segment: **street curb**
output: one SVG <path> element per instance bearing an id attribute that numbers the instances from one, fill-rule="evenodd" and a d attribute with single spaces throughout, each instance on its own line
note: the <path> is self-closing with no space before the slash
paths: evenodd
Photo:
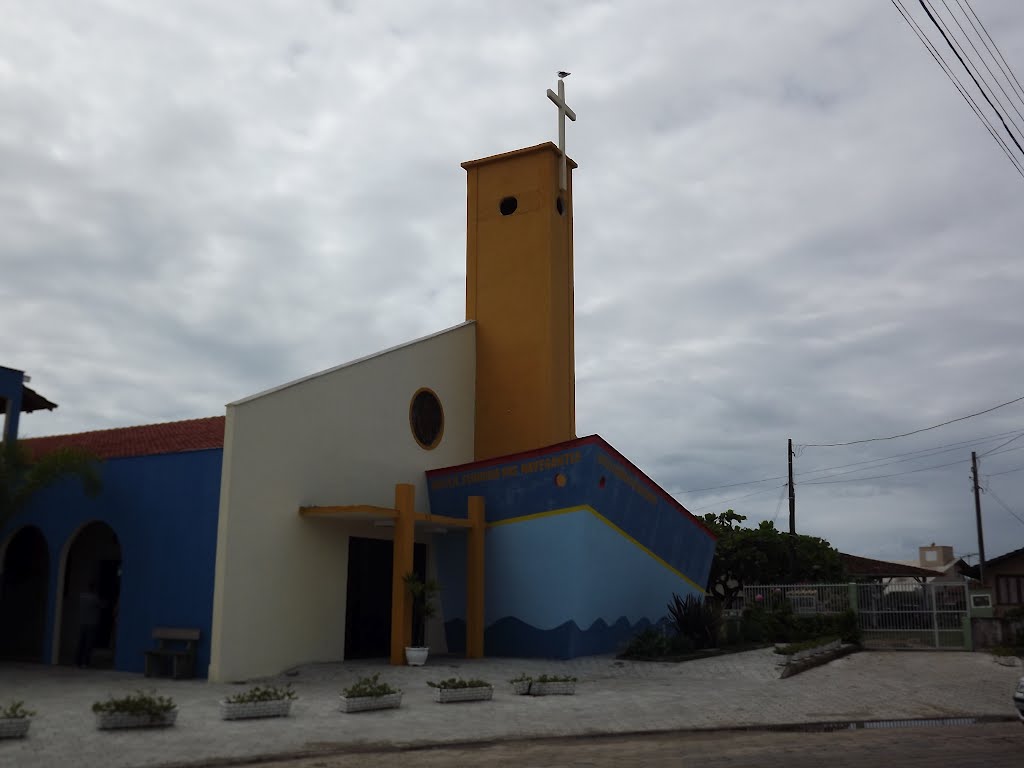
<path id="1" fill-rule="evenodd" d="M 159 764 L 156 768 L 229 768 L 233 766 L 278 762 L 289 762 L 315 758 L 376 753 L 386 754 L 451 749 L 481 749 L 498 744 L 526 744 L 568 742 L 574 741 L 663 736 L 677 734 L 705 734 L 749 732 L 791 732 L 824 733 L 859 730 L 888 729 L 907 727 L 931 727 L 980 725 L 1020 721 L 1017 715 L 994 714 L 990 715 L 964 715 L 935 718 L 906 718 L 870 720 L 844 720 L 795 723 L 712 726 L 708 727 L 635 730 L 616 732 L 597 732 L 549 736 L 498 738 L 444 742 L 414 742 L 398 745 L 388 742 L 354 744 L 324 743 L 322 747 L 268 754 L 207 759 Z"/>

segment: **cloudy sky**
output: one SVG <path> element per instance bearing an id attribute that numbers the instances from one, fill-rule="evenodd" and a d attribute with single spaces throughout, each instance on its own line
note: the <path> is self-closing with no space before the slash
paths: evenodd
<path id="1" fill-rule="evenodd" d="M 569 152 L 580 165 L 574 179 L 578 433 L 600 433 L 697 513 L 734 508 L 752 519 L 788 520 L 782 493 L 787 437 L 797 443 L 797 527 L 851 553 L 907 560 L 930 541 L 977 553 L 969 470 L 971 449 L 983 453 L 1024 432 L 1024 402 L 914 437 L 835 448 L 803 447 L 898 434 L 962 416 L 1023 396 L 1024 181 L 890 2 L 683 1 L 525 2 L 350 0 L 0 0 L 0 328 L 0 364 L 25 370 L 59 409 L 23 418 L 24 437 L 222 414 L 225 402 L 458 323 L 464 318 L 465 176 L 459 162 L 556 138 L 555 110 L 545 97 L 558 69 L 568 69 L 567 97 L 580 119 L 569 127 Z M 982 459 L 986 548 L 989 557 L 1024 545 L 1024 471 L 1024 438 Z M 1018 0 L 974 0 L 974 7 L 1017 72 L 1024 76 L 1024 9 Z M 906 2 L 921 24 L 929 24 L 917 2 Z"/>

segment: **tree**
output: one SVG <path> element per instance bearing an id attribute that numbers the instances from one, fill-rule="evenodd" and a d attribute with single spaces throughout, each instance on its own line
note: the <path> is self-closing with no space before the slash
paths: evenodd
<path id="1" fill-rule="evenodd" d="M 0 443 L 0 529 L 26 508 L 33 497 L 44 489 L 69 476 L 78 476 L 86 495 L 95 496 L 100 492 L 101 484 L 95 456 L 83 449 L 71 447 L 61 448 L 33 460 L 25 444 L 13 440 Z"/>
<path id="2" fill-rule="evenodd" d="M 728 605 L 747 585 L 802 582 L 822 583 L 845 579 L 845 574 L 839 554 L 825 539 L 802 535 L 793 536 L 776 529 L 772 521 L 762 521 L 755 529 L 742 526 L 746 518 L 730 509 L 720 514 L 709 513 L 703 516 L 704 523 L 718 538 L 715 554 L 710 571 L 707 588 L 710 595 Z"/>

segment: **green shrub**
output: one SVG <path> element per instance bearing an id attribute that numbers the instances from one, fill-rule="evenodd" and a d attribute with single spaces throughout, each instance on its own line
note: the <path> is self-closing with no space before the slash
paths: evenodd
<path id="1" fill-rule="evenodd" d="M 250 703 L 270 701 L 293 700 L 297 698 L 290 683 L 282 688 L 271 686 L 256 686 L 242 693 L 226 697 L 225 701 L 228 703 Z"/>
<path id="2" fill-rule="evenodd" d="M 672 601 L 667 607 L 675 625 L 677 635 L 690 639 L 695 649 L 716 647 L 721 619 L 720 607 L 716 601 L 697 597 L 691 594 L 682 599 L 673 592 Z"/>
<path id="3" fill-rule="evenodd" d="M 845 642 L 857 643 L 861 639 L 856 614 L 852 609 L 836 614 L 821 614 L 795 615 L 789 603 L 784 603 L 773 610 L 767 610 L 759 606 L 745 610 L 740 626 L 740 633 L 745 641 L 754 642 L 798 643 L 827 635 L 837 635 Z"/>
<path id="4" fill-rule="evenodd" d="M 0 718 L 5 719 L 22 719 L 34 716 L 37 712 L 24 708 L 24 701 L 15 701 L 4 708 L 0 708 Z"/>
<path id="5" fill-rule="evenodd" d="M 527 675 L 524 673 L 522 673 L 516 677 L 511 679 L 508 681 L 510 684 L 514 684 L 522 682 L 532 682 L 533 680 L 532 676 Z"/>
<path id="6" fill-rule="evenodd" d="M 118 713 L 148 716 L 152 719 L 157 719 L 174 710 L 176 706 L 170 697 L 150 695 L 138 690 L 137 694 L 116 698 L 111 695 L 106 702 L 95 702 L 92 706 L 93 713 Z"/>
<path id="7" fill-rule="evenodd" d="M 373 676 L 361 678 L 355 684 L 343 690 L 343 695 L 347 698 L 379 697 L 398 693 L 402 692 L 388 684 L 379 682 L 379 673 L 375 673 Z"/>
<path id="8" fill-rule="evenodd" d="M 450 678 L 437 682 L 427 681 L 428 686 L 435 688 L 446 689 L 460 689 L 484 687 L 491 687 L 491 684 L 485 681 L 476 679 L 465 680 L 458 678 Z"/>

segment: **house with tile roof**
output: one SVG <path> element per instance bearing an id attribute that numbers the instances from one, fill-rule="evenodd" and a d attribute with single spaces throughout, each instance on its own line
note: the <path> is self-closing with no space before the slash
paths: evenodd
<path id="1" fill-rule="evenodd" d="M 5 604 L 8 617 L 25 619 L 33 657 L 56 664 L 70 661 L 79 625 L 78 596 L 97 580 L 105 611 L 98 644 L 115 668 L 139 671 L 156 626 L 200 628 L 199 667 L 213 680 L 236 680 L 277 673 L 298 663 L 379 656 L 401 665 L 413 640 L 413 610 L 404 579 L 410 574 L 440 582 L 439 612 L 425 625 L 425 643 L 436 652 L 565 658 L 617 650 L 637 631 L 661 620 L 672 595 L 702 595 L 716 544 L 714 534 L 649 476 L 597 435 L 576 436 L 571 162 L 558 147 L 548 143 L 462 164 L 468 180 L 466 321 L 454 327 L 232 402 L 220 417 L 28 440 L 36 456 L 65 444 L 86 447 L 103 459 L 104 494 L 88 500 L 70 483 L 48 491 L 29 512 L 0 532 L 0 558 L 17 594 Z"/>

